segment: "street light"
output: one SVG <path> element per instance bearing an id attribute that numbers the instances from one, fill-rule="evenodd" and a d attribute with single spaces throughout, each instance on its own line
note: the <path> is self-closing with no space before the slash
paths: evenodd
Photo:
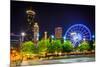
<path id="1" fill-rule="evenodd" d="M 95 36 L 95 35 L 92 35 L 92 39 L 94 42 Z"/>
<path id="2" fill-rule="evenodd" d="M 95 35 L 92 35 L 92 38 L 95 38 Z"/>
<path id="3" fill-rule="evenodd" d="M 51 38 L 54 39 L 54 35 L 51 35 Z"/>
<path id="4" fill-rule="evenodd" d="M 84 39 L 83 37 L 83 41 L 86 41 L 85 37 Z"/>
<path id="5" fill-rule="evenodd" d="M 23 31 L 21 34 L 22 39 L 21 37 L 21 42 L 25 41 L 24 40 L 24 36 L 26 35 Z"/>
<path id="6" fill-rule="evenodd" d="M 23 32 L 22 31 L 21 36 L 25 36 L 25 33 Z"/>
<path id="7" fill-rule="evenodd" d="M 64 41 L 65 43 L 66 41 L 66 36 L 63 37 Z"/>
<path id="8" fill-rule="evenodd" d="M 51 35 L 51 41 L 55 40 L 54 39 L 54 35 Z"/>

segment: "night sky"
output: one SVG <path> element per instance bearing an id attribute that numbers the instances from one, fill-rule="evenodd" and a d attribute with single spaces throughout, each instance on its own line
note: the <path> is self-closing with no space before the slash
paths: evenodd
<path id="1" fill-rule="evenodd" d="M 78 24 L 83 24 L 87 26 L 90 30 L 93 36 L 94 33 L 95 35 L 95 6 L 85 5 L 81 5 L 65 4 L 49 3 L 33 2 L 29 2 L 15 1 L 11 1 L 11 33 L 20 34 L 21 32 L 26 30 L 27 28 L 27 20 L 26 9 L 30 7 L 31 5 L 36 13 L 35 19 L 38 23 L 40 28 L 40 35 L 43 35 L 44 30 L 45 31 L 49 31 L 47 32 L 51 35 L 52 34 L 54 34 L 54 30 L 56 26 L 57 27 L 59 26 L 63 28 L 63 36 L 67 30 L 71 25 Z"/>

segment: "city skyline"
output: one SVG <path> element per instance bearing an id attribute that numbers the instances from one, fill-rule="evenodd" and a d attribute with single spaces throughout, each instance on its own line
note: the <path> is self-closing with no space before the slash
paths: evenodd
<path id="1" fill-rule="evenodd" d="M 54 36 L 55 30 L 53 30 L 57 27 L 62 27 L 63 31 L 62 35 L 64 36 L 65 33 L 70 26 L 76 24 L 83 24 L 87 26 L 90 30 L 93 36 L 95 33 L 94 34 L 95 30 L 95 23 L 94 19 L 95 21 L 94 15 L 95 17 L 94 11 L 95 7 L 94 6 L 88 7 L 90 6 L 75 5 L 55 4 L 46 3 L 32 2 L 33 3 L 29 2 L 28 3 L 26 2 L 11 1 L 13 2 L 11 8 L 11 33 L 20 34 L 22 31 L 26 31 L 27 29 L 27 25 L 26 12 L 25 12 L 28 7 L 32 6 L 32 7 L 36 13 L 35 20 L 39 25 L 40 27 L 40 35 L 43 36 L 44 31 L 47 31 L 48 33 L 48 35 L 52 35 L 53 34 Z M 41 5 L 43 6 L 40 6 Z M 73 6 L 75 7 L 72 7 Z"/>

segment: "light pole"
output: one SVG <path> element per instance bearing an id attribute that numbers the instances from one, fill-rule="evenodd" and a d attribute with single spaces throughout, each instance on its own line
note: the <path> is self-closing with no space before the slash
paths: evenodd
<path id="1" fill-rule="evenodd" d="M 95 37 L 95 35 L 92 35 L 92 39 L 94 43 Z"/>
<path id="2" fill-rule="evenodd" d="M 54 39 L 54 35 L 51 35 L 51 43 Z"/>
<path id="3" fill-rule="evenodd" d="M 24 36 L 26 35 L 23 31 L 20 36 L 20 48 L 22 43 L 24 40 Z"/>
<path id="4" fill-rule="evenodd" d="M 64 42 L 66 42 L 66 36 L 63 37 Z"/>
<path id="5" fill-rule="evenodd" d="M 54 35 L 51 35 L 51 38 L 54 39 Z"/>
<path id="6" fill-rule="evenodd" d="M 51 38 L 54 39 L 54 35 L 51 35 Z"/>
<path id="7" fill-rule="evenodd" d="M 20 53 L 21 51 L 22 42 L 24 41 L 25 34 L 26 36 L 25 32 L 21 32 L 20 37 Z M 23 59 L 23 55 L 22 53 L 22 57 Z M 22 61 L 23 61 L 23 60 L 22 59 Z"/>
<path id="8" fill-rule="evenodd" d="M 25 32 L 22 32 L 21 35 L 21 42 L 25 41 L 24 40 L 25 34 L 26 36 Z"/>

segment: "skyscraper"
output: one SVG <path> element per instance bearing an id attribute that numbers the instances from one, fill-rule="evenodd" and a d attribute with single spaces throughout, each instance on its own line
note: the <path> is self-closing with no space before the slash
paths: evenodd
<path id="1" fill-rule="evenodd" d="M 38 44 L 39 36 L 39 28 L 38 23 L 35 23 L 33 28 L 34 36 L 34 42 L 36 46 Z"/>
<path id="2" fill-rule="evenodd" d="M 58 39 L 62 38 L 62 27 L 56 27 L 55 30 L 55 38 Z"/>
<path id="3" fill-rule="evenodd" d="M 36 15 L 35 11 L 32 10 L 32 7 L 26 10 L 27 17 L 27 20 L 30 26 L 32 26 L 34 22 L 35 15 Z"/>
<path id="4" fill-rule="evenodd" d="M 44 34 L 44 38 L 46 41 L 47 37 L 47 32 L 45 30 Z"/>
<path id="5" fill-rule="evenodd" d="M 29 7 L 29 9 L 28 7 L 26 11 L 27 17 L 27 28 L 26 32 L 28 33 L 26 37 L 27 40 L 31 40 L 35 38 L 33 38 L 34 34 L 34 30 L 33 32 L 34 28 L 35 18 L 36 12 L 31 8 L 33 7 Z M 30 32 L 30 33 L 29 34 L 29 32 Z M 33 42 L 34 42 L 34 41 L 33 40 Z"/>

